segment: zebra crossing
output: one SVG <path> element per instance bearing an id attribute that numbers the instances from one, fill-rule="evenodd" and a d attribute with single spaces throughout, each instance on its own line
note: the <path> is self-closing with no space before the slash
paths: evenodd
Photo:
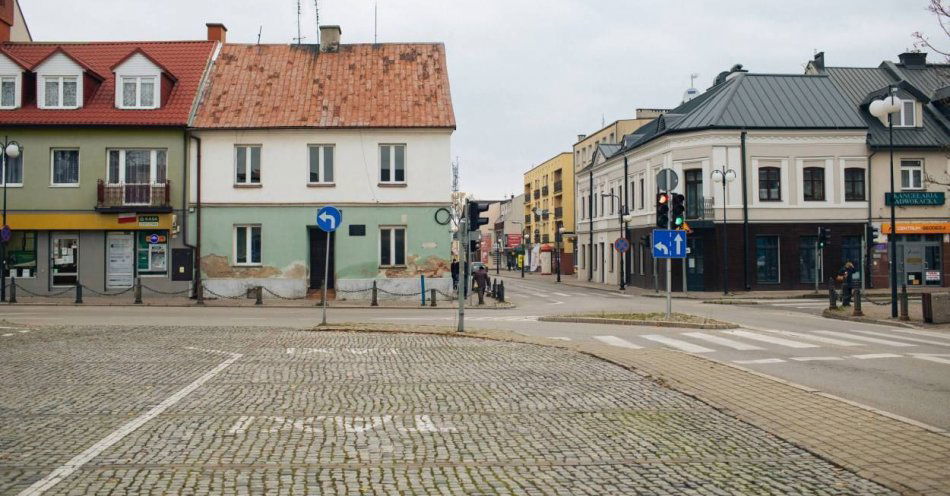
<path id="1" fill-rule="evenodd" d="M 891 332 L 864 330 L 839 331 L 821 330 L 796 332 L 770 329 L 744 329 L 686 332 L 671 335 L 651 334 L 625 335 L 595 335 L 590 338 L 607 345 L 636 350 L 652 347 L 661 347 L 694 354 L 713 354 L 717 352 L 743 351 L 765 353 L 778 351 L 809 352 L 801 356 L 757 358 L 731 360 L 738 364 L 770 364 L 790 362 L 815 362 L 849 360 L 872 360 L 896 358 L 910 358 L 950 366 L 950 335 L 912 330 L 895 330 Z M 934 347 L 946 348 L 946 353 L 917 352 L 918 347 Z M 836 353 L 815 353 L 815 351 L 837 347 Z M 580 338 L 557 336 L 552 338 L 567 341 Z"/>

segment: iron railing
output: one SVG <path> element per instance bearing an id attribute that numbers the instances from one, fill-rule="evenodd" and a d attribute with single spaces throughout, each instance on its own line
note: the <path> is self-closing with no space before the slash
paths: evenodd
<path id="1" fill-rule="evenodd" d="M 160 184 L 114 183 L 107 183 L 100 179 L 97 185 L 97 209 L 104 209 L 126 207 L 145 207 L 162 208 L 171 206 L 171 183 Z"/>
<path id="2" fill-rule="evenodd" d="M 697 197 L 686 197 L 686 219 L 689 220 L 714 220 L 714 204 L 712 198 L 705 198 L 701 196 Z"/>

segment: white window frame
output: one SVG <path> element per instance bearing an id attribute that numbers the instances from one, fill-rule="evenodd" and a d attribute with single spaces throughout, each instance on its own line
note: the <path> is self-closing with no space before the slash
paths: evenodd
<path id="1" fill-rule="evenodd" d="M 7 187 L 22 187 L 24 174 L 23 168 L 24 158 L 24 150 L 21 145 L 19 158 L 21 166 L 21 170 L 20 175 L 21 181 L 18 183 L 13 183 L 5 184 L 6 180 L 6 170 L 5 168 L 9 166 L 9 158 L 7 158 L 7 162 L 4 164 L 0 164 L 0 183 L 0 187 L 6 186 Z M 52 154 L 51 159 L 52 161 Z"/>
<path id="2" fill-rule="evenodd" d="M 380 143 L 378 149 L 378 160 L 379 166 L 378 179 L 381 184 L 406 184 L 408 179 L 408 166 L 409 162 L 408 155 L 408 147 L 406 143 Z M 396 156 L 395 151 L 396 147 L 403 147 L 403 180 L 399 181 L 395 180 L 396 162 Z M 382 151 L 385 146 L 390 148 L 388 169 L 390 174 L 390 180 L 383 180 L 382 175 L 383 168 L 382 159 Z M 537 188 L 537 180 L 536 182 L 536 190 Z"/>
<path id="3" fill-rule="evenodd" d="M 335 186 L 335 171 L 336 157 L 334 144 L 308 144 L 307 153 L 307 185 Z M 314 149 L 318 149 L 318 170 L 319 180 L 315 182 L 310 181 L 310 175 L 311 155 Z M 333 157 L 333 164 L 331 164 L 331 170 L 334 177 L 334 181 L 325 181 L 326 175 L 325 153 L 324 150 L 329 148 Z"/>
<path id="4" fill-rule="evenodd" d="M 232 252 L 233 260 L 232 265 L 246 267 L 251 267 L 262 266 L 263 252 L 263 243 L 262 228 L 261 224 L 234 224 L 232 232 Z M 237 233 L 239 229 L 246 229 L 245 240 L 246 262 L 238 262 L 238 254 Z M 253 261 L 252 250 L 253 238 L 252 234 L 255 227 L 261 232 L 261 247 L 259 255 L 261 259 L 256 262 Z"/>
<path id="5" fill-rule="evenodd" d="M 892 126 L 896 128 L 907 128 L 916 127 L 917 109 L 916 100 L 900 100 L 900 111 L 892 115 L 896 118 L 896 119 Z M 907 125 L 905 110 L 908 103 L 912 109 L 911 116 L 911 123 Z"/>
<path id="6" fill-rule="evenodd" d="M 11 105 L 2 105 L 2 99 L 0 99 L 0 109 L 4 109 L 7 110 L 11 109 L 15 109 L 19 107 L 18 103 L 19 87 L 19 77 L 15 75 L 2 75 L 0 78 L 0 87 L 2 87 L 2 84 L 8 82 L 12 82 L 14 86 L 13 97 L 13 101 Z M 1 91 L 0 95 L 2 95 Z"/>
<path id="7" fill-rule="evenodd" d="M 406 260 L 408 257 L 407 246 L 408 248 L 408 230 L 406 225 L 381 225 L 379 228 L 379 241 L 376 245 L 380 248 L 377 253 L 378 259 L 378 266 L 381 268 L 393 268 L 406 267 Z M 383 231 L 390 231 L 390 243 L 389 252 L 391 264 L 382 264 L 382 248 L 381 244 Z M 400 230 L 404 231 L 403 238 L 403 264 L 396 264 L 396 240 L 395 231 Z"/>
<path id="8" fill-rule="evenodd" d="M 81 165 L 81 155 L 79 147 L 57 147 L 50 149 L 50 187 L 61 188 L 80 188 L 82 166 Z M 57 151 L 77 151 L 77 182 L 73 183 L 55 183 L 55 162 L 54 157 Z"/>
<path id="9" fill-rule="evenodd" d="M 235 144 L 233 152 L 233 167 L 232 176 L 233 184 L 237 186 L 257 186 L 262 184 L 263 180 L 263 146 L 260 144 Z M 244 182 L 238 182 L 237 170 L 238 148 L 246 148 L 245 155 L 245 163 L 246 177 Z M 251 150 L 254 148 L 259 148 L 260 166 L 260 177 L 258 182 L 252 182 L 252 155 Z"/>
<path id="10" fill-rule="evenodd" d="M 150 151 L 150 163 L 149 184 L 154 186 L 159 185 L 163 185 L 167 183 L 169 170 L 168 163 L 168 153 L 167 149 L 161 148 L 156 149 L 136 148 L 107 148 L 106 153 L 106 184 L 118 184 L 122 185 L 126 184 L 125 172 L 125 165 L 126 153 L 129 151 Z M 159 151 L 164 151 L 166 155 L 166 182 L 162 183 L 157 183 L 157 157 Z M 111 182 L 111 173 L 109 165 L 109 158 L 112 151 L 119 151 L 119 177 L 117 183 Z"/>
<path id="11" fill-rule="evenodd" d="M 900 159 L 900 189 L 903 191 L 920 191 L 925 189 L 924 180 L 924 163 L 923 159 L 908 159 Z M 910 178 L 912 183 L 905 188 L 903 180 L 904 170 L 917 171 L 918 184 L 914 187 L 912 174 Z M 906 166 L 903 164 L 915 161 L 917 165 L 913 166 Z"/>
<path id="12" fill-rule="evenodd" d="M 119 108 L 124 109 L 156 109 L 160 107 L 160 102 L 161 98 L 159 77 L 155 76 L 120 76 L 117 83 L 120 93 L 119 104 Z M 142 104 L 142 81 L 151 80 L 153 84 L 153 104 L 149 106 Z M 136 89 L 136 103 L 133 105 L 127 105 L 124 103 L 125 89 L 125 83 L 130 80 L 134 80 Z"/>
<path id="13" fill-rule="evenodd" d="M 83 96 L 82 91 L 81 76 L 73 75 L 45 75 L 38 78 L 39 84 L 43 86 L 43 97 L 40 108 L 49 109 L 75 109 L 80 108 Z M 71 106 L 64 105 L 64 83 L 68 80 L 75 80 L 77 89 L 76 98 L 76 104 Z M 58 81 L 57 105 L 46 105 L 46 81 L 54 79 Z"/>

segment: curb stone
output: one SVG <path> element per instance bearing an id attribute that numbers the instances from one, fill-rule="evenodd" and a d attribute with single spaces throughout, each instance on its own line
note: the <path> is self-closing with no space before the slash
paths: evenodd
<path id="1" fill-rule="evenodd" d="M 868 317 L 856 317 L 846 314 L 842 314 L 834 312 L 827 308 L 822 310 L 822 316 L 826 318 L 838 320 L 850 321 L 896 327 L 915 329 L 927 329 L 916 325 L 905 322 L 880 319 L 876 319 Z"/>

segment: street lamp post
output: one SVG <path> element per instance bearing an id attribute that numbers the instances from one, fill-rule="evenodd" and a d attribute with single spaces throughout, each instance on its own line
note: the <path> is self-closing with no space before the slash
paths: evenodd
<path id="1" fill-rule="evenodd" d="M 723 197 L 722 201 L 723 209 L 723 227 L 722 231 L 723 247 L 722 259 L 723 283 L 723 295 L 728 294 L 728 272 L 727 268 L 728 256 L 728 236 L 726 231 L 727 227 L 727 184 L 735 179 L 736 175 L 734 170 L 728 169 L 726 165 L 722 165 L 720 169 L 714 169 L 711 174 L 714 182 L 722 183 L 723 191 Z"/>
<path id="2" fill-rule="evenodd" d="M 562 258 L 561 253 L 561 244 L 563 240 L 563 235 L 566 230 L 563 226 L 557 229 L 555 234 L 557 262 L 556 271 L 556 282 L 561 283 L 561 262 Z"/>
<path id="3" fill-rule="evenodd" d="M 623 200 L 615 194 L 609 193 L 602 193 L 602 197 L 609 197 L 616 198 L 618 203 L 618 217 L 620 229 L 620 238 L 625 238 L 626 232 L 626 224 L 632 220 L 632 216 L 628 212 L 627 207 L 623 204 Z M 619 267 L 620 271 L 619 284 L 619 290 L 624 291 L 626 286 L 625 284 L 626 274 L 624 268 L 624 255 L 622 252 L 619 257 Z"/>
<path id="4" fill-rule="evenodd" d="M 9 160 L 19 157 L 21 149 L 20 145 L 15 141 L 9 140 L 9 137 L 5 137 L 2 146 L 3 150 L 2 165 L 0 168 L 0 176 L 3 180 L 3 196 L 2 225 L 0 225 L 0 301 L 6 301 L 6 280 L 8 269 L 7 245 L 12 234 L 7 222 L 7 187 L 10 177 L 8 168 L 9 166 Z"/>
<path id="5" fill-rule="evenodd" d="M 869 106 L 869 112 L 876 117 L 882 118 L 887 115 L 889 133 L 890 173 L 890 195 L 891 199 L 890 212 L 891 229 L 889 234 L 890 256 L 889 254 L 891 297 L 891 310 L 892 318 L 897 318 L 898 314 L 897 297 L 897 265 L 896 261 L 897 253 L 896 203 L 895 198 L 894 161 L 893 128 L 893 115 L 901 110 L 901 101 L 896 97 L 897 89 L 894 85 L 889 85 L 887 98 L 872 101 Z"/>

